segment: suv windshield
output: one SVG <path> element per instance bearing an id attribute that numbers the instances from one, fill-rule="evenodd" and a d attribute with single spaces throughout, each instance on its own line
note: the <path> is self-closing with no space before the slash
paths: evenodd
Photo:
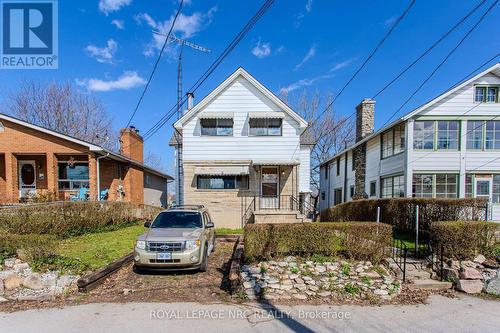
<path id="1" fill-rule="evenodd" d="M 200 213 L 196 212 L 170 211 L 160 213 L 152 223 L 151 228 L 201 228 L 202 226 L 201 216 Z"/>

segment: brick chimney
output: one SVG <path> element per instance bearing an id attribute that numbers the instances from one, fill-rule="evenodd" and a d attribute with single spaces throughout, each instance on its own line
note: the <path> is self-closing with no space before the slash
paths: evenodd
<path id="1" fill-rule="evenodd" d="M 130 128 L 120 129 L 120 154 L 138 162 L 143 163 L 143 138 L 139 135 L 139 131 L 133 126 L 128 127 Z"/>
<path id="2" fill-rule="evenodd" d="M 360 141 L 368 135 L 374 133 L 374 122 L 375 102 L 374 100 L 365 98 L 356 108 L 356 142 Z"/>

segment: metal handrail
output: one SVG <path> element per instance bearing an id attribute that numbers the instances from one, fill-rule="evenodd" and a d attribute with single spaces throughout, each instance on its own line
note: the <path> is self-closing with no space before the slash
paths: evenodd
<path id="1" fill-rule="evenodd" d="M 245 212 L 242 217 L 242 225 L 243 227 L 247 224 L 250 219 L 251 216 L 255 209 L 256 202 L 255 196 L 250 203 L 245 211 Z"/>
<path id="2" fill-rule="evenodd" d="M 408 251 L 408 247 L 405 242 L 399 239 L 393 238 L 392 255 L 391 257 L 397 266 L 402 272 L 403 273 L 403 277 L 402 281 L 405 282 L 406 280 L 406 266 Z"/>

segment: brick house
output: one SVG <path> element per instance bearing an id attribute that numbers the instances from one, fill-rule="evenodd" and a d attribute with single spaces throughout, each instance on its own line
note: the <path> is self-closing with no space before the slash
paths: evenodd
<path id="1" fill-rule="evenodd" d="M 120 130 L 121 154 L 116 153 L 97 145 L 38 126 L 0 113 L 0 204 L 22 202 L 33 196 L 44 196 L 53 200 L 69 200 L 72 195 L 76 195 L 83 186 L 89 189 L 88 195 L 90 200 L 97 200 L 101 191 L 108 189 L 108 200 L 160 206 L 165 206 L 167 202 L 167 183 L 171 181 L 172 177 L 143 164 L 143 140 L 134 127 Z"/>

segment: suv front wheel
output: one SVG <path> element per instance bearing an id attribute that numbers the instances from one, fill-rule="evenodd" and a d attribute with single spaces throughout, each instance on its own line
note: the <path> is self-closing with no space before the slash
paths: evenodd
<path id="1" fill-rule="evenodd" d="M 206 272 L 208 268 L 208 248 L 205 244 L 205 247 L 202 261 L 201 265 L 199 269 L 200 272 Z"/>

